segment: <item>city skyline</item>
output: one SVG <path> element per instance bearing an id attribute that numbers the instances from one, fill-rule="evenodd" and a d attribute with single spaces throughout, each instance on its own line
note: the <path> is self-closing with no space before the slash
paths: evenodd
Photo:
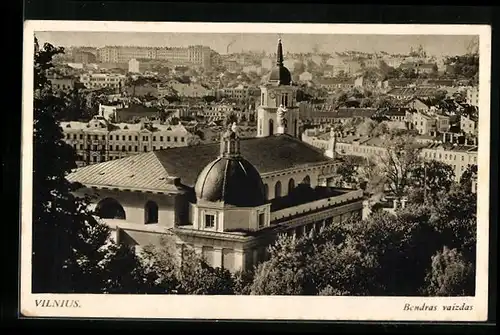
<path id="1" fill-rule="evenodd" d="M 355 51 L 371 53 L 384 51 L 390 54 L 408 54 L 411 48 L 417 48 L 420 44 L 429 55 L 444 56 L 464 54 L 468 52 L 468 47 L 473 41 L 477 43 L 479 39 L 477 35 L 360 35 L 338 34 L 302 34 L 258 33 L 154 33 L 132 32 L 75 32 L 47 31 L 45 32 L 35 32 L 35 35 L 42 44 L 47 42 L 57 46 L 69 47 L 84 46 L 90 47 L 119 46 L 160 47 L 186 47 L 190 45 L 207 45 L 220 54 L 225 54 L 229 44 L 229 53 L 235 53 L 249 51 L 271 53 L 275 51 L 277 38 L 282 38 L 285 53 L 306 53 L 315 50 L 324 53 L 330 53 L 348 51 Z"/>

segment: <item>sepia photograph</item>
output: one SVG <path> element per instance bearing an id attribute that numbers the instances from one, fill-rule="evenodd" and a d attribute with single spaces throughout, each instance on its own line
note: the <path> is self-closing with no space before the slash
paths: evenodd
<path id="1" fill-rule="evenodd" d="M 397 320 L 486 321 L 488 292 L 490 30 L 488 26 L 253 24 L 27 21 L 24 35 L 21 257 L 21 313 L 25 316 L 244 319 Z"/>

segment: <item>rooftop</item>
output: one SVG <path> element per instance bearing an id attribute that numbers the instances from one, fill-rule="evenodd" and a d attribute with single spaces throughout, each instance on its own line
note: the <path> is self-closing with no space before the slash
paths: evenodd
<path id="1" fill-rule="evenodd" d="M 158 187 L 168 187 L 161 182 L 161 178 L 172 177 L 179 177 L 184 185 L 192 187 L 195 183 L 198 175 L 206 165 L 218 157 L 220 149 L 219 143 L 211 143 L 196 146 L 172 148 L 136 155 L 129 157 L 91 165 L 80 168 L 76 170 L 68 176 L 68 180 L 93 185 L 116 186 L 133 188 Z M 240 150 L 244 158 L 254 165 L 260 174 L 270 173 L 292 168 L 305 167 L 322 163 L 331 162 L 331 158 L 325 157 L 320 150 L 288 135 L 277 135 L 268 137 L 241 139 L 240 144 Z M 125 178 L 133 173 L 134 177 Z"/>

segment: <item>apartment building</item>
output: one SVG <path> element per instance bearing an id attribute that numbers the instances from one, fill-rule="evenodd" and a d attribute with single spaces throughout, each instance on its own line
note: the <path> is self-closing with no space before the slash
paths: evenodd
<path id="1" fill-rule="evenodd" d="M 417 130 L 419 134 L 423 135 L 434 134 L 437 132 L 443 133 L 448 131 L 450 128 L 450 117 L 445 115 L 438 114 L 430 112 L 418 111 L 406 111 L 406 120 L 408 123 L 408 128 Z"/>
<path id="2" fill-rule="evenodd" d="M 132 59 L 153 59 L 164 60 L 175 63 L 188 63 L 198 65 L 205 67 L 210 67 L 215 52 L 206 46 L 198 45 L 192 45 L 194 46 L 182 47 L 176 47 L 172 48 L 166 47 L 147 47 L 125 46 L 107 46 L 98 50 L 98 57 L 101 63 L 127 63 Z"/>
<path id="3" fill-rule="evenodd" d="M 473 88 L 468 88 L 466 91 L 466 102 L 470 105 L 474 106 L 478 106 L 479 98 L 479 91 L 477 87 L 471 87 Z"/>
<path id="4" fill-rule="evenodd" d="M 143 122 L 135 124 L 123 123 L 112 123 L 101 116 L 94 116 L 94 118 L 88 122 L 79 122 L 75 121 L 61 122 L 61 127 L 63 131 L 66 143 L 72 146 L 76 151 L 78 158 L 77 164 L 80 166 L 112 160 L 140 153 L 165 149 L 175 147 L 180 147 L 187 146 L 192 135 L 181 125 L 172 125 L 154 124 L 150 122 Z"/>
<path id="5" fill-rule="evenodd" d="M 80 76 L 80 83 L 84 85 L 87 88 L 103 88 L 107 87 L 112 88 L 120 88 L 125 86 L 126 76 L 120 74 L 98 73 L 86 73 L 81 75 Z"/>
<path id="6" fill-rule="evenodd" d="M 461 115 L 460 118 L 460 130 L 466 134 L 470 134 L 477 135 L 478 127 L 478 120 L 474 118 L 471 118 L 465 115 Z"/>
<path id="7" fill-rule="evenodd" d="M 455 140 L 450 141 L 443 136 L 443 141 L 436 141 L 423 145 L 420 155 L 424 160 L 436 160 L 449 165 L 453 168 L 455 175 L 455 180 L 459 181 L 463 173 L 467 168 L 468 165 L 477 165 L 477 151 L 478 147 L 476 141 L 471 141 L 460 144 Z M 361 137 L 354 135 L 350 135 L 342 137 L 336 137 L 335 150 L 336 154 L 345 155 L 356 156 L 368 159 L 382 156 L 388 152 L 385 147 L 382 139 L 378 137 Z M 302 140 L 307 143 L 322 149 L 328 146 L 332 139 L 327 133 L 315 135 L 311 132 L 303 133 Z"/>

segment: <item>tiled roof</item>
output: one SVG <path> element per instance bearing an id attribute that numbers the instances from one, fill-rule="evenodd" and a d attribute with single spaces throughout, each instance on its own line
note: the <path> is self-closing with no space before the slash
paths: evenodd
<path id="1" fill-rule="evenodd" d="M 173 187 L 167 180 L 163 181 L 159 178 L 179 177 L 184 185 L 193 186 L 198 175 L 206 165 L 218 157 L 220 147 L 219 143 L 211 143 L 196 146 L 172 148 L 160 150 L 88 166 L 78 169 L 68 177 L 72 181 L 77 181 L 83 184 L 106 186 L 168 190 Z M 287 135 L 280 135 L 260 138 L 241 139 L 240 148 L 243 157 L 251 163 L 262 174 L 298 167 L 304 167 L 314 164 L 330 161 L 320 150 L 306 143 Z"/>
<path id="2" fill-rule="evenodd" d="M 429 96 L 435 93 L 436 89 L 432 87 L 408 87 L 404 88 L 395 88 L 389 91 L 388 93 L 389 95 L 408 96 Z"/>
<path id="3" fill-rule="evenodd" d="M 370 117 L 374 115 L 376 113 L 377 109 L 373 108 L 339 108 L 337 113 L 339 118 L 340 117 Z"/>
<path id="4" fill-rule="evenodd" d="M 177 190 L 176 186 L 172 184 L 169 174 L 158 160 L 154 152 L 149 152 L 124 158 L 86 166 L 78 169 L 67 176 L 68 181 L 77 182 L 86 185 L 93 185 L 122 188 L 153 190 Z"/>

